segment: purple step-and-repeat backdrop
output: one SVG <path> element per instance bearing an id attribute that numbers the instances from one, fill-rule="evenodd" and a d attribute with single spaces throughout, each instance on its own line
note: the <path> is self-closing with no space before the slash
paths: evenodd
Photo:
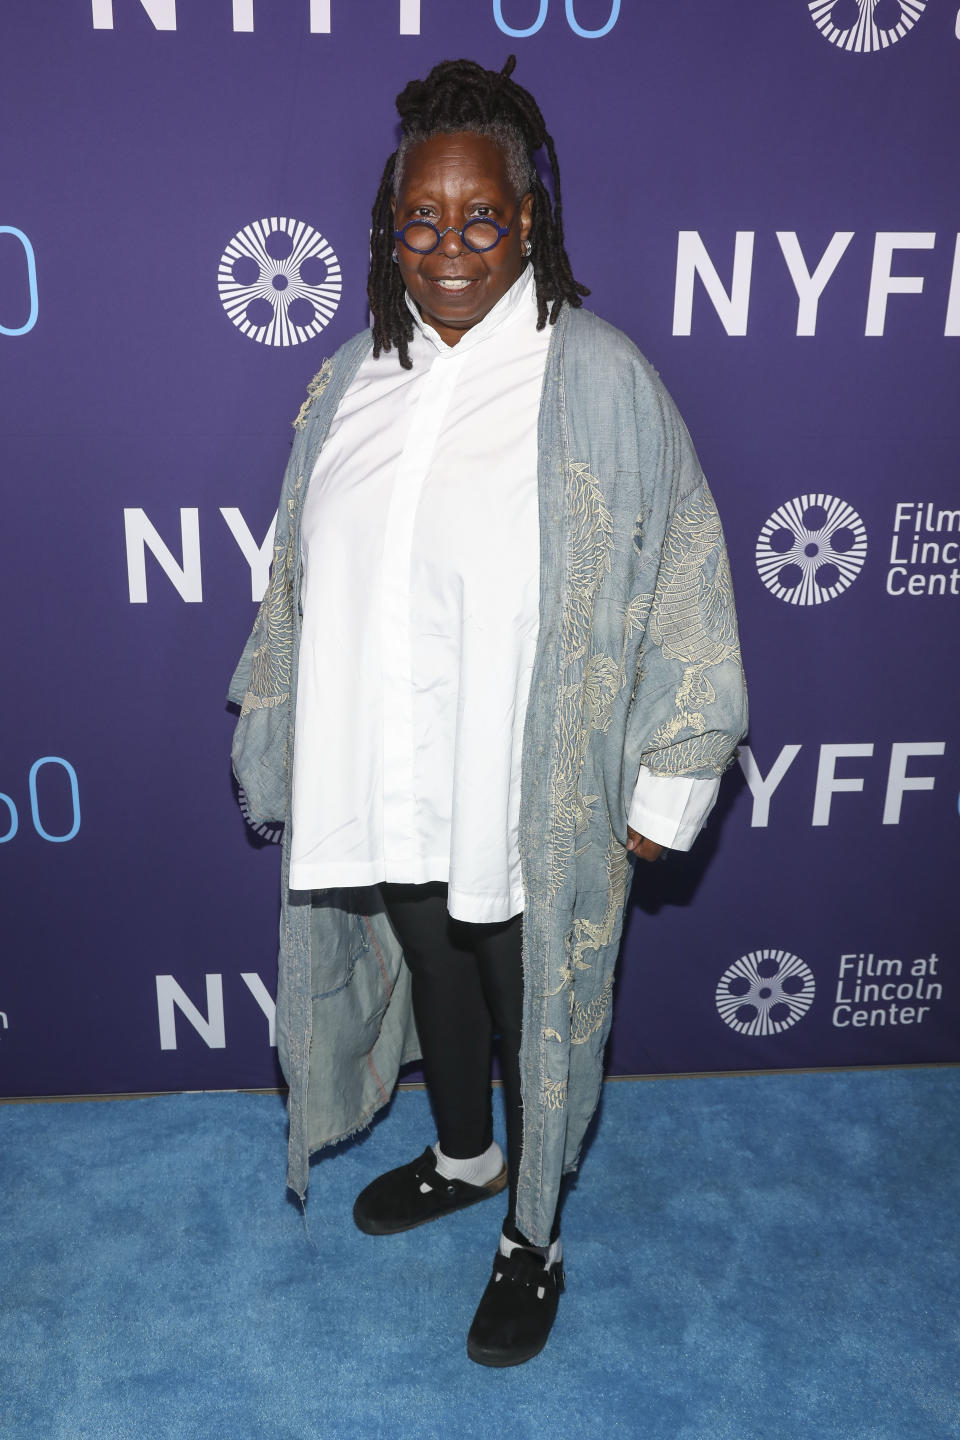
<path id="1" fill-rule="evenodd" d="M 325 355 L 364 324 L 369 205 L 395 134 L 394 94 L 440 59 L 465 55 L 497 68 L 516 50 L 518 79 L 538 96 L 561 155 L 570 253 L 595 310 L 628 332 L 657 366 L 686 418 L 726 522 L 752 697 L 752 730 L 707 830 L 691 855 L 637 871 L 627 923 L 610 1068 L 617 1074 L 960 1061 L 957 672 L 960 595 L 960 260 L 955 141 L 960 131 L 960 19 L 957 0 L 755 0 L 731 6 L 692 0 L 31 0 L 6 0 L 0 15 L 0 338 L 3 458 L 0 547 L 5 619 L 0 787 L 0 1092 L 21 1095 L 269 1086 L 278 1082 L 273 1026 L 279 846 L 248 828 L 231 792 L 226 685 L 266 581 L 278 487 L 303 389 Z"/>

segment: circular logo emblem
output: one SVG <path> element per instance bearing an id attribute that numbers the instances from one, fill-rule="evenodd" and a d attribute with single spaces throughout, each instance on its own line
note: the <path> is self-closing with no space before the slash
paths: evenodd
<path id="1" fill-rule="evenodd" d="M 341 266 L 333 250 L 321 234 L 303 222 L 286 218 L 262 219 L 244 228 L 229 242 L 220 259 L 218 271 L 218 292 L 228 316 L 241 332 L 257 342 L 277 346 L 291 346 L 314 338 L 328 323 L 338 307 L 342 288 Z"/>
<path id="2" fill-rule="evenodd" d="M 915 25 L 925 9 L 929 0 L 810 0 L 808 8 L 817 27 L 827 40 L 844 50 L 861 52 L 885 49 L 899 40 Z"/>
<path id="3" fill-rule="evenodd" d="M 831 600 L 848 588 L 862 569 L 867 549 L 866 531 L 859 515 L 848 503 L 833 496 L 819 494 L 799 496 L 779 507 L 762 527 L 756 544 L 756 564 L 763 583 L 779 599 L 792 604 L 813 605 Z"/>
<path id="4" fill-rule="evenodd" d="M 740 1033 L 751 1035 L 771 1035 L 788 1029 L 804 1016 L 813 1001 L 815 990 L 814 975 L 802 959 L 783 950 L 764 949 L 744 955 L 724 972 L 717 986 L 716 1002 L 719 1013 L 726 1024 Z"/>

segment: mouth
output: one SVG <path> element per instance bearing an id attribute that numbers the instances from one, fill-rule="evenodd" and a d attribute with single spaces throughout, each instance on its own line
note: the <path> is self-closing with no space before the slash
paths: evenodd
<path id="1" fill-rule="evenodd" d="M 431 279 L 430 283 L 435 285 L 447 292 L 454 293 L 459 292 L 464 290 L 476 282 L 468 278 L 438 278 Z"/>

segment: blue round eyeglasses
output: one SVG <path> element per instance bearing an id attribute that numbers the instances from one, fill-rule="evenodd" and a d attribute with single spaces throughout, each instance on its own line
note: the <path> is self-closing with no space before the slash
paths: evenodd
<path id="1" fill-rule="evenodd" d="M 502 227 L 493 219 L 477 218 L 470 220 L 461 228 L 449 226 L 442 231 L 431 222 L 415 217 L 393 233 L 393 238 L 402 242 L 409 250 L 419 254 L 429 254 L 437 248 L 447 233 L 453 232 L 458 235 L 466 248 L 477 253 L 481 253 L 494 249 L 501 239 L 509 234 L 510 226 Z"/>

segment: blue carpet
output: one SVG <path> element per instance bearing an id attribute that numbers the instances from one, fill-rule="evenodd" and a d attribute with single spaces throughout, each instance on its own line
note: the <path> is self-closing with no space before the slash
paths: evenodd
<path id="1" fill-rule="evenodd" d="M 404 1091 L 371 1133 L 313 1166 L 307 1230 L 284 1190 L 285 1116 L 280 1098 L 237 1095 L 185 1095 L 130 1101 L 0 1106 L 0 1435 L 35 1440 L 250 1440 L 468 1437 L 643 1437 L 648 1440 L 954 1440 L 960 1431 L 958 1069 L 664 1080 L 606 1085 L 598 1133 L 564 1212 L 567 1288 L 549 1347 L 526 1367 L 494 1372 L 468 1362 L 463 1340 L 489 1271 L 503 1209 L 499 1199 L 398 1237 L 364 1237 L 350 1223 L 351 1199 L 371 1177 L 414 1156 L 433 1135 L 425 1094 Z"/>

